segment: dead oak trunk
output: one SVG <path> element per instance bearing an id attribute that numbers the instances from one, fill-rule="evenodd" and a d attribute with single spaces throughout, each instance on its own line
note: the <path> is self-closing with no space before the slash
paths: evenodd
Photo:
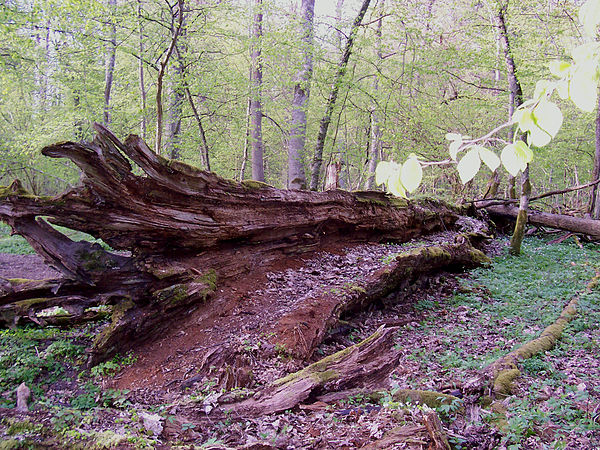
<path id="1" fill-rule="evenodd" d="M 229 280 L 283 257 L 318 249 L 327 242 L 376 241 L 404 241 L 438 231 L 455 229 L 463 210 L 432 200 L 409 201 L 393 198 L 377 192 L 351 193 L 337 190 L 321 193 L 279 190 L 258 182 L 238 183 L 156 155 L 138 136 L 130 136 L 122 143 L 104 127 L 96 124 L 97 136 L 91 143 L 67 142 L 45 147 L 42 151 L 45 156 L 70 159 L 83 171 L 80 185 L 54 198 L 33 196 L 23 190 L 19 182 L 0 189 L 0 218 L 25 237 L 46 261 L 65 275 L 65 279 L 52 281 L 41 287 L 29 284 L 18 286 L 8 281 L 0 291 L 0 312 L 8 325 L 24 320 L 38 321 L 39 308 L 55 305 L 76 308 L 78 298 L 87 298 L 75 316 L 81 318 L 89 307 L 103 305 L 112 306 L 112 321 L 97 338 L 91 351 L 91 362 L 96 362 L 160 334 L 161 330 L 176 323 L 182 312 L 209 299 L 220 282 Z M 86 232 L 110 245 L 114 250 L 129 252 L 130 256 L 112 252 L 86 242 L 74 242 L 53 228 L 48 222 Z M 134 175 L 132 162 L 144 172 L 144 176 Z M 40 303 L 15 304 L 37 298 Z M 458 257 L 452 253 L 447 263 Z"/>

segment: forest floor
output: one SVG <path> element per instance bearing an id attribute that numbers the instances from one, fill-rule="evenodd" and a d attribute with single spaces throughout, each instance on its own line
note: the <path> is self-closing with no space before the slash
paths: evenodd
<path id="1" fill-rule="evenodd" d="M 392 297 L 344 320 L 316 351 L 313 361 L 367 338 L 382 324 L 401 327 L 395 339 L 402 356 L 378 402 L 359 392 L 340 402 L 309 402 L 291 410 L 256 418 L 228 417 L 222 420 L 187 421 L 183 412 L 191 406 L 209 412 L 223 393 L 210 378 L 182 386 L 181 377 L 190 375 L 185 355 L 194 350 L 191 344 L 177 352 L 187 339 L 184 333 L 170 348 L 182 358 L 179 370 L 177 358 L 153 359 L 157 347 L 150 346 L 115 358 L 90 369 L 85 368 L 85 350 L 103 323 L 93 323 L 70 329 L 22 327 L 0 331 L 0 448 L 175 448 L 427 448 L 432 442 L 422 420 L 428 409 L 420 405 L 399 403 L 392 396 L 399 389 L 425 389 L 459 396 L 461 401 L 436 408 L 453 448 L 594 449 L 600 446 L 600 288 L 585 292 L 586 285 L 600 269 L 599 246 L 569 241 L 551 245 L 548 238 L 528 237 L 521 258 L 507 256 L 505 239 L 491 244 L 492 265 L 460 274 L 439 273 L 407 294 L 399 304 Z M 568 324 L 556 348 L 519 363 L 521 375 L 515 383 L 513 394 L 504 400 L 506 421 L 490 408 L 473 402 L 462 390 L 464 383 L 493 361 L 532 339 L 556 319 L 572 297 L 579 295 L 578 316 Z M 372 265 L 384 264 L 398 249 L 394 246 L 362 246 L 335 252 L 321 252 L 295 266 L 268 272 L 256 295 L 276 294 L 283 299 L 304 293 L 301 286 L 313 284 L 325 274 L 337 274 L 325 282 L 327 289 L 341 289 Z M 267 342 L 245 341 L 241 334 L 239 343 L 250 357 L 260 358 L 266 350 L 271 355 L 257 379 L 260 384 L 301 368 L 283 349 L 270 348 Z M 31 278 L 53 276 L 35 255 L 0 254 L 0 277 Z M 16 387 L 23 382 L 32 389 L 29 413 L 15 412 Z M 26 252 L 22 247 L 5 245 L 0 251 Z"/>

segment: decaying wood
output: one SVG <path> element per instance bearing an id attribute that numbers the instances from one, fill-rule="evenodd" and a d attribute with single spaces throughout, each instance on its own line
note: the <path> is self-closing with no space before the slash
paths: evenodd
<path id="1" fill-rule="evenodd" d="M 282 257 L 319 249 L 328 242 L 403 241 L 442 230 L 455 230 L 464 210 L 433 200 L 406 201 L 377 192 L 352 193 L 338 190 L 319 193 L 281 190 L 254 181 L 238 183 L 156 155 L 138 136 L 129 136 L 123 143 L 102 126 L 96 125 L 97 137 L 90 143 L 67 142 L 45 147 L 41 152 L 49 157 L 70 159 L 83 171 L 80 184 L 55 198 L 32 196 L 17 182 L 0 189 L 0 218 L 25 237 L 46 262 L 64 274 L 65 278 L 38 284 L 18 286 L 8 283 L 0 294 L 0 315 L 5 314 L 4 324 L 28 320 L 41 323 L 38 311 L 58 305 L 69 311 L 74 321 L 83 319 L 86 308 L 104 305 L 112 306 L 112 321 L 96 340 L 91 351 L 92 363 L 129 348 L 168 327 L 184 311 L 206 301 L 214 294 L 217 284 L 266 265 Z M 105 250 L 97 244 L 73 241 L 52 227 L 50 223 L 86 232 L 110 245 L 116 252 Z M 467 241 L 443 257 L 446 265 L 465 264 L 465 253 L 475 255 Z M 340 308 L 334 306 L 314 334 L 319 339 L 324 329 L 340 311 L 362 305 L 359 301 Z M 15 305 L 32 298 L 42 299 L 37 304 Z M 133 165 L 137 165 L 145 175 L 135 175 Z M 431 261 L 432 270 L 440 265 Z"/>
<path id="2" fill-rule="evenodd" d="M 322 341 L 328 329 L 336 324 L 342 314 L 360 310 L 396 290 L 400 296 L 422 276 L 441 270 L 455 270 L 474 267 L 490 261 L 485 254 L 471 246 L 470 242 L 462 235 L 448 233 L 448 241 L 434 245 L 420 247 L 397 254 L 388 266 L 370 274 L 366 281 L 351 287 L 345 295 L 324 295 L 318 298 L 306 298 L 290 313 L 280 319 L 274 328 L 276 337 L 274 341 L 285 348 L 291 355 L 304 359 L 310 357 L 315 349 Z"/>
<path id="3" fill-rule="evenodd" d="M 595 239 L 600 239 L 600 221 L 592 219 L 582 218 L 563 215 L 540 212 L 533 211 L 529 211 L 528 218 L 528 223 L 537 226 L 542 226 L 564 230 L 587 235 Z M 485 207 L 492 218 L 516 219 L 519 211 L 517 207 L 505 205 L 495 205 Z"/>
<path id="4" fill-rule="evenodd" d="M 376 332 L 366 339 L 354 345 L 336 353 L 308 366 L 300 371 L 277 380 L 254 396 L 239 403 L 224 405 L 223 409 L 244 417 L 256 416 L 284 411 L 317 396 L 324 391 L 346 390 L 352 388 L 359 387 L 368 391 L 379 389 L 387 385 L 389 375 L 399 362 L 400 351 L 394 348 L 394 336 L 398 331 L 397 327 L 384 328 L 380 327 Z"/>

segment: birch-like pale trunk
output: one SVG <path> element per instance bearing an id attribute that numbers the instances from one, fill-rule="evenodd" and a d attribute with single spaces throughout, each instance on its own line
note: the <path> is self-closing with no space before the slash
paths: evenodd
<path id="1" fill-rule="evenodd" d="M 301 7 L 302 32 L 303 64 L 296 76 L 294 91 L 294 97 L 292 105 L 290 134 L 288 146 L 288 189 L 306 189 L 306 178 L 304 168 L 303 156 L 305 152 L 307 121 L 307 111 L 310 94 L 310 86 L 313 68 L 313 56 L 314 8 L 315 0 L 302 0 Z"/>
<path id="2" fill-rule="evenodd" d="M 265 181 L 264 174 L 264 159 L 263 157 L 264 149 L 262 137 L 262 81 L 263 75 L 261 50 L 262 40 L 262 22 L 263 18 L 262 7 L 262 0 L 255 0 L 255 9 L 253 21 L 252 37 L 253 41 L 251 56 L 251 76 L 250 82 L 251 86 L 250 107 L 250 133 L 251 141 L 252 179 L 258 181 Z"/>

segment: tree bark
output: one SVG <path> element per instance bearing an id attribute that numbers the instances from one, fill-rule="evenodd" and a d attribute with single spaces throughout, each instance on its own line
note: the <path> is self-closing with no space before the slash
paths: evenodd
<path id="1" fill-rule="evenodd" d="M 587 235 L 595 239 L 600 239 L 600 222 L 593 219 L 588 219 L 564 215 L 530 211 L 528 215 L 528 223 L 537 226 L 541 226 L 559 229 Z M 495 205 L 484 208 L 490 213 L 491 218 L 517 219 L 519 214 L 520 209 L 514 206 L 502 205 Z"/>
<path id="2" fill-rule="evenodd" d="M 497 17 L 501 43 L 503 47 L 507 69 L 510 95 L 509 106 L 510 115 L 523 103 L 523 95 L 512 53 L 509 37 L 506 25 L 505 14 L 509 3 L 500 6 Z M 527 222 L 527 214 L 531 190 L 531 186 L 529 178 L 529 168 L 528 165 L 521 175 L 521 188 L 519 214 L 516 221 L 514 231 L 511 240 L 510 253 L 516 256 L 520 255 L 521 246 Z M 514 190 L 514 179 L 512 187 L 509 191 L 510 196 Z"/>
<path id="3" fill-rule="evenodd" d="M 373 189 L 375 178 L 375 172 L 377 163 L 381 156 L 381 137 L 380 120 L 377 101 L 377 96 L 379 88 L 379 74 L 376 74 L 373 82 L 374 100 L 371 109 L 371 135 L 368 159 L 368 169 L 367 178 L 365 184 L 365 189 L 369 190 Z M 381 47 L 382 43 L 382 25 L 385 0 L 381 0 L 380 9 L 381 14 L 377 22 L 376 34 L 376 67 L 378 68 L 383 56 Z"/>
<path id="4" fill-rule="evenodd" d="M 595 125 L 595 153 L 591 180 L 596 180 L 600 178 L 600 97 L 599 100 Z M 597 184 L 592 189 L 590 196 L 589 214 L 595 219 L 600 219 L 600 191 Z"/>
<path id="5" fill-rule="evenodd" d="M 0 189 L 0 218 L 23 236 L 50 265 L 64 274 L 65 279 L 24 285 L 10 283 L 0 289 L 0 305 L 4 323 L 41 322 L 37 312 L 50 306 L 64 306 L 78 320 L 84 318 L 86 309 L 91 306 L 108 305 L 111 311 L 111 322 L 97 338 L 91 350 L 90 362 L 94 363 L 138 344 L 172 325 L 184 310 L 204 304 L 215 295 L 217 283 L 233 282 L 256 267 L 265 267 L 291 255 L 318 250 L 328 243 L 355 241 L 404 241 L 433 232 L 459 230 L 462 210 L 434 200 L 410 201 L 394 198 L 378 192 L 352 193 L 338 190 L 321 193 L 279 190 L 254 181 L 238 183 L 156 155 L 138 136 L 130 136 L 122 143 L 104 127 L 95 124 L 98 135 L 92 143 L 67 142 L 46 147 L 41 151 L 46 156 L 71 159 L 82 171 L 81 184 L 55 198 L 34 196 L 26 192 L 18 182 Z M 131 257 L 107 251 L 97 244 L 74 242 L 53 228 L 48 222 L 83 231 L 101 239 L 117 251 L 130 251 Z M 431 254 L 416 265 L 426 268 L 441 258 L 448 267 L 465 266 L 460 250 L 442 250 Z M 323 325 L 354 304 L 341 297 L 322 321 L 318 319 L 307 333 L 322 333 Z M 481 258 L 466 243 L 460 246 L 476 262 Z M 130 159 L 144 172 L 145 176 L 133 175 Z"/>
<path id="6" fill-rule="evenodd" d="M 144 37 L 142 17 L 142 0 L 138 0 L 137 7 L 138 30 L 139 46 L 139 52 L 140 52 L 138 61 L 139 81 L 140 93 L 141 111 L 142 117 L 141 115 L 140 131 L 142 139 L 147 140 L 147 96 L 144 78 L 144 64 L 143 60 L 144 56 Z"/>
<path id="7" fill-rule="evenodd" d="M 310 95 L 310 85 L 313 68 L 313 51 L 314 7 L 314 0 L 302 0 L 301 9 L 302 31 L 302 44 L 303 64 L 296 76 L 296 83 L 294 89 L 294 97 L 292 107 L 291 127 L 288 148 L 288 189 L 306 189 L 306 178 L 304 170 L 304 161 L 307 121 L 307 112 Z"/>
<path id="8" fill-rule="evenodd" d="M 176 22 L 180 22 L 181 27 L 177 41 L 176 40 L 174 51 L 177 57 L 173 68 L 174 74 L 170 83 L 170 102 L 168 132 L 168 140 L 167 147 L 169 151 L 171 159 L 180 159 L 181 155 L 181 128 L 183 113 L 184 94 L 186 85 L 185 78 L 185 55 L 187 51 L 186 32 L 186 9 L 180 9 L 173 17 L 171 28 L 172 35 L 175 35 L 175 31 Z"/>
<path id="9" fill-rule="evenodd" d="M 165 76 L 170 58 L 174 50 L 180 32 L 181 32 L 183 25 L 183 16 L 182 12 L 184 7 L 184 0 L 178 0 L 177 5 L 177 10 L 172 13 L 174 17 L 178 17 L 178 24 L 175 30 L 172 34 L 170 43 L 160 64 L 157 80 L 157 89 L 156 98 L 157 112 L 156 131 L 155 150 L 157 154 L 160 154 L 162 149 L 163 121 L 163 107 L 162 96 L 164 76 Z"/>
<path id="10" fill-rule="evenodd" d="M 349 59 L 351 55 L 354 42 L 363 18 L 368 8 L 371 0 L 364 0 L 353 23 L 345 48 L 342 58 L 338 66 L 334 81 L 327 101 L 325 113 L 320 122 L 319 132 L 317 138 L 311 170 L 310 189 L 314 191 L 318 189 L 321 171 L 323 152 L 328 129 L 336 103 L 339 91 L 344 76 L 346 72 Z"/>
<path id="11" fill-rule="evenodd" d="M 113 80 L 116 58 L 116 28 L 114 15 L 116 7 L 116 0 L 108 0 L 108 6 L 110 10 L 111 18 L 109 28 L 109 33 L 107 47 L 107 51 L 105 59 L 105 79 L 104 102 L 104 123 L 106 126 L 110 125 L 111 118 L 110 115 L 111 110 L 110 103 Z"/>
<path id="12" fill-rule="evenodd" d="M 261 50 L 263 13 L 262 0 L 255 0 L 255 8 L 252 33 L 253 45 L 251 55 L 251 76 L 250 117 L 251 125 L 250 129 L 251 141 L 252 178 L 257 181 L 265 182 L 263 154 L 264 150 L 262 136 L 262 78 L 263 74 Z"/>

